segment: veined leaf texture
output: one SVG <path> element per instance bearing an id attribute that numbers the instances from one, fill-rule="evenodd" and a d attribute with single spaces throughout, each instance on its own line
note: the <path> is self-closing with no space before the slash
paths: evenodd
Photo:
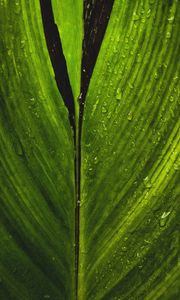
<path id="1" fill-rule="evenodd" d="M 65 300 L 175 300 L 180 298 L 179 239 L 179 217 L 180 213 L 179 196 L 179 105 L 180 2 L 176 0 L 118 0 L 110 1 L 54 0 L 50 1 L 0 0 L 0 9 L 0 167 L 0 300 L 39 300 L 44 299 Z M 43 5 L 52 9 L 50 24 L 50 11 L 42 9 Z"/>

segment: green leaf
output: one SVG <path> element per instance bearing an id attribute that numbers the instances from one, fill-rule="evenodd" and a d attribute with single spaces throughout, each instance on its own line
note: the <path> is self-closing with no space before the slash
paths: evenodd
<path id="1" fill-rule="evenodd" d="M 57 88 L 47 49 L 44 35 L 39 1 L 8 1 L 1 1 L 0 14 L 1 30 L 0 73 L 1 81 L 0 104 L 1 108 L 0 115 L 0 209 L 1 220 L 0 235 L 0 299 L 4 300 L 37 299 L 74 299 L 74 221 L 75 199 L 73 137 L 69 122 L 67 111 Z"/>
<path id="2" fill-rule="evenodd" d="M 158 1 L 152 0 L 121 1 L 115 0 L 108 26 L 91 80 L 86 99 L 81 140 L 74 146 L 73 132 L 70 126 L 68 113 L 57 87 L 45 40 L 39 1 L 13 0 L 1 0 L 0 5 L 0 26 L 1 30 L 0 59 L 0 76 L 1 80 L 0 95 L 0 237 L 0 300 L 38 300 L 42 299 L 67 300 L 164 299 L 178 299 L 180 271 L 178 267 L 179 249 L 179 219 L 180 209 L 178 201 L 179 137 L 178 99 L 179 95 L 179 64 L 180 43 L 179 36 L 180 13 L 179 0 Z M 76 106 L 76 138 L 78 135 L 78 104 L 77 99 L 80 92 L 83 28 L 82 19 L 83 1 L 56 1 L 52 1 L 55 20 L 59 30 L 63 49 Z M 78 162 L 81 153 L 80 214 L 76 214 L 79 199 L 76 193 L 79 173 L 75 175 L 75 162 Z M 76 270 L 76 261 L 80 264 Z M 77 251 L 79 246 L 79 258 Z"/>
<path id="3" fill-rule="evenodd" d="M 81 201 L 80 240 L 79 299 L 97 300 L 134 299 L 177 299 L 179 295 L 179 285 L 178 281 L 180 274 L 178 267 L 179 237 L 179 204 L 177 200 L 179 192 L 177 183 L 178 179 L 179 126 L 178 113 L 179 79 L 179 67 L 178 62 L 180 50 L 179 30 L 180 10 L 179 1 L 115 1 L 107 30 L 90 83 L 85 105 L 82 138 Z"/>
<path id="4" fill-rule="evenodd" d="M 59 30 L 63 49 L 64 55 L 65 56 L 71 84 L 75 101 L 76 114 L 77 114 L 76 118 L 78 121 L 79 106 L 77 101 L 80 94 L 81 76 L 81 65 L 82 51 L 83 29 L 83 1 L 81 0 L 71 1 L 73 0 L 53 0 L 52 2 L 55 20 Z"/>

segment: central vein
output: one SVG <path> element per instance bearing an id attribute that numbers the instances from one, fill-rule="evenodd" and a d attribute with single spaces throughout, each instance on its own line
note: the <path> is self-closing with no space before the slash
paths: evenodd
<path id="1" fill-rule="evenodd" d="M 81 76 L 81 92 L 78 99 L 74 99 L 67 68 L 66 60 L 64 56 L 59 32 L 56 24 L 55 24 L 51 0 L 40 0 L 42 18 L 46 42 L 55 76 L 56 82 L 61 95 L 69 113 L 69 120 L 73 130 L 74 142 L 75 180 L 76 195 L 75 212 L 75 272 L 76 276 L 75 280 L 76 296 L 76 300 L 78 299 L 78 293 L 79 253 L 80 220 L 80 210 L 81 194 L 80 190 L 81 174 L 81 135 L 82 131 L 83 115 L 85 99 L 91 77 L 105 32 L 114 1 L 114 0 L 105 1 L 107 0 L 84 0 L 84 31 L 83 50 Z M 79 116 L 75 116 L 75 100 L 79 102 Z"/>

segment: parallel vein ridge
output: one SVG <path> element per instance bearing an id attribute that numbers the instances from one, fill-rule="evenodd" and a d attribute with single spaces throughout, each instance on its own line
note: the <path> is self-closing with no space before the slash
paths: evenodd
<path id="1" fill-rule="evenodd" d="M 80 234 L 80 253 L 81 267 L 79 277 L 81 284 L 79 299 L 97 300 L 134 299 L 177 299 L 179 295 L 178 279 L 180 275 L 178 268 L 179 238 L 179 225 L 178 218 L 180 210 L 178 199 L 179 191 L 178 187 L 179 120 L 178 102 L 179 92 L 179 64 L 180 42 L 179 37 L 180 25 L 180 9 L 178 1 L 150 1 L 115 1 L 105 36 L 90 83 L 85 104 L 82 136 L 81 211 Z"/>

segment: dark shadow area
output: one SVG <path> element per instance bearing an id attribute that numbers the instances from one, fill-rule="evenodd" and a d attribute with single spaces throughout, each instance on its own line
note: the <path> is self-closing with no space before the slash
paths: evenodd
<path id="1" fill-rule="evenodd" d="M 46 41 L 47 46 L 53 69 L 54 69 L 55 77 L 58 88 L 66 106 L 68 108 L 69 114 L 70 123 L 73 128 L 74 132 L 75 132 L 75 112 L 73 95 L 69 79 L 65 58 L 63 54 L 62 46 L 58 29 L 55 23 L 52 8 L 51 0 L 40 0 L 41 11 L 44 30 Z M 75 138 L 75 133 L 74 135 Z"/>
<path id="2" fill-rule="evenodd" d="M 81 99 L 85 99 L 90 80 L 97 58 L 103 39 L 108 23 L 113 6 L 114 0 L 84 0 L 84 33 L 83 50 L 82 67 L 81 90 L 82 94 Z"/>

